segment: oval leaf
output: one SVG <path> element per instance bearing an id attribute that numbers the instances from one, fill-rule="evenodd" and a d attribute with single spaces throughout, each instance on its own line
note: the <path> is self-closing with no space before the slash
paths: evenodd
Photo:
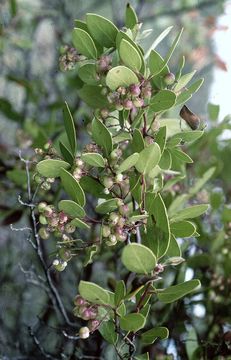
<path id="1" fill-rule="evenodd" d="M 76 218 L 72 220 L 71 223 L 73 225 L 79 228 L 84 229 L 90 229 L 90 226 L 88 224 L 81 220 L 77 218 Z"/>
<path id="2" fill-rule="evenodd" d="M 132 84 L 138 84 L 139 82 L 138 78 L 134 72 L 130 69 L 128 67 L 122 66 L 118 66 L 113 68 L 107 73 L 106 79 L 106 83 L 108 87 L 112 90 L 116 90 L 117 88 L 121 86 L 126 87 L 130 86 Z"/>
<path id="3" fill-rule="evenodd" d="M 172 216 L 171 221 L 172 222 L 176 222 L 188 219 L 197 217 L 201 215 L 207 211 L 208 207 L 208 205 L 206 204 L 202 204 L 200 205 L 196 205 L 183 209 L 179 211 L 174 215 Z"/>
<path id="4" fill-rule="evenodd" d="M 139 159 L 135 165 L 136 168 L 140 173 L 147 174 L 159 163 L 161 155 L 161 151 L 159 145 L 156 143 L 152 143 L 154 144 L 151 144 L 141 151 L 139 155 Z"/>
<path id="5" fill-rule="evenodd" d="M 58 177 L 60 176 L 60 172 L 62 168 L 67 169 L 70 167 L 70 164 L 62 160 L 59 160 L 47 159 L 39 162 L 36 167 L 37 170 L 42 176 L 47 177 L 53 178 Z"/>
<path id="6" fill-rule="evenodd" d="M 85 64 L 79 68 L 78 72 L 78 76 L 79 76 L 81 80 L 87 84 L 92 85 L 97 85 L 99 82 L 98 76 L 96 71 L 96 67 L 95 64 L 89 63 L 87 64 Z"/>
<path id="7" fill-rule="evenodd" d="M 97 50 L 93 40 L 89 34 L 84 30 L 79 28 L 74 28 L 73 32 L 72 33 L 72 41 L 74 45 L 74 46 L 78 51 L 78 52 L 82 54 L 88 58 L 92 59 L 96 59 L 97 57 Z"/>
<path id="8" fill-rule="evenodd" d="M 131 331 L 135 332 L 144 327 L 145 325 L 145 318 L 142 314 L 138 313 L 132 313 L 120 318 L 120 326 L 123 330 L 127 331 Z"/>
<path id="9" fill-rule="evenodd" d="M 80 295 L 86 300 L 96 304 L 109 304 L 110 300 L 109 293 L 97 284 L 90 282 L 81 280 L 79 284 L 79 287 L 78 287 Z"/>
<path id="10" fill-rule="evenodd" d="M 163 339 L 167 339 L 169 335 L 169 330 L 165 327 L 158 327 L 151 329 L 145 332 L 141 335 L 141 339 L 143 343 L 148 344 L 153 344 L 157 338 Z"/>
<path id="11" fill-rule="evenodd" d="M 72 115 L 68 106 L 67 102 L 65 102 L 65 105 L 63 109 L 64 120 L 64 124 L 66 132 L 70 146 L 73 157 L 74 155 L 75 157 L 77 145 L 76 140 L 76 134 L 74 122 Z"/>
<path id="12" fill-rule="evenodd" d="M 99 330 L 99 331 L 102 336 L 108 343 L 112 344 L 116 344 L 116 343 L 118 339 L 118 335 L 115 331 L 115 326 L 113 322 L 114 321 L 108 320 L 110 321 L 105 321 L 101 323 Z"/>
<path id="13" fill-rule="evenodd" d="M 117 27 L 109 20 L 105 18 L 102 16 L 91 13 L 86 14 L 86 20 L 87 26 L 93 38 L 100 44 L 105 47 L 109 48 L 114 46 L 116 38 L 118 31 Z"/>
<path id="14" fill-rule="evenodd" d="M 139 158 L 139 153 L 134 153 L 127 158 L 120 164 L 118 170 L 117 168 L 117 173 L 121 173 L 127 170 L 136 164 Z"/>
<path id="15" fill-rule="evenodd" d="M 96 153 L 83 153 L 81 157 L 84 162 L 92 166 L 99 167 L 105 167 L 105 161 L 103 157 L 100 154 Z"/>
<path id="16" fill-rule="evenodd" d="M 97 206 L 96 206 L 95 210 L 97 213 L 104 214 L 111 212 L 118 208 L 118 199 L 110 199 L 103 202 Z"/>
<path id="17" fill-rule="evenodd" d="M 192 222 L 186 221 L 179 221 L 181 222 L 176 222 L 172 224 L 171 225 L 171 231 L 175 237 L 180 237 L 182 238 L 187 237 L 191 237 L 196 231 L 196 227 Z"/>
<path id="18" fill-rule="evenodd" d="M 135 47 L 132 46 L 127 40 L 123 39 L 122 38 L 119 49 L 119 54 L 121 59 L 125 65 L 135 71 L 139 71 L 142 65 L 142 61 L 140 56 L 138 52 Z"/>
<path id="19" fill-rule="evenodd" d="M 95 118 L 94 117 L 92 124 L 92 136 L 97 145 L 101 146 L 104 150 L 107 156 L 111 153 L 113 146 L 112 141 L 112 137 L 110 133 L 106 127 L 99 119 Z"/>
<path id="20" fill-rule="evenodd" d="M 150 103 L 150 107 L 152 111 L 156 112 L 163 111 L 169 109 L 174 105 L 176 100 L 176 96 L 174 92 L 169 90 L 161 90 L 155 96 L 151 98 Z"/>
<path id="21" fill-rule="evenodd" d="M 101 109 L 102 108 L 107 108 L 109 105 L 107 98 L 103 95 L 101 94 L 102 88 L 103 87 L 90 85 L 85 84 L 79 91 L 79 95 L 82 100 L 89 106 L 93 108 L 97 108 Z"/>
<path id="22" fill-rule="evenodd" d="M 59 210 L 64 211 L 65 214 L 69 215 L 69 216 L 74 218 L 79 217 L 83 217 L 85 216 L 85 212 L 83 208 L 73 201 L 71 200 L 61 200 L 58 205 L 59 209 Z"/>
<path id="23" fill-rule="evenodd" d="M 135 272 L 139 274 L 147 274 L 151 272 L 154 268 L 156 264 L 156 258 L 152 251 L 147 247 L 143 245 L 134 243 L 131 243 L 124 248 L 122 254 L 122 261 L 126 268 L 130 271 Z"/>
<path id="24" fill-rule="evenodd" d="M 67 194 L 77 203 L 81 206 L 84 206 L 85 204 L 85 195 L 79 183 L 69 172 L 64 169 L 61 169 L 60 175 L 63 186 Z"/>
<path id="25" fill-rule="evenodd" d="M 200 281 L 196 279 L 195 279 L 173 286 L 171 286 L 160 292 L 159 289 L 157 295 L 160 301 L 164 302 L 165 303 L 171 303 L 177 300 L 190 293 L 197 288 L 200 287 Z"/>

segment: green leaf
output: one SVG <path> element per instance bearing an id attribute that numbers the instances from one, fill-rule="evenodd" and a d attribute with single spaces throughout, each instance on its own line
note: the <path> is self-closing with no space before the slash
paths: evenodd
<path id="1" fill-rule="evenodd" d="M 66 101 L 63 110 L 64 120 L 64 124 L 67 136 L 73 156 L 77 155 L 76 154 L 77 146 L 76 137 L 76 133 L 75 128 L 74 121 L 68 106 L 67 102 Z"/>
<path id="2" fill-rule="evenodd" d="M 138 313 L 130 313 L 121 318 L 120 319 L 120 326 L 123 330 L 128 331 L 136 332 L 137 331 L 145 326 L 145 318 L 142 314 Z"/>
<path id="3" fill-rule="evenodd" d="M 169 90 L 160 90 L 155 96 L 151 98 L 150 103 L 150 107 L 152 111 L 156 112 L 163 111 L 169 109 L 174 105 L 176 100 L 176 96 L 174 92 Z"/>
<path id="4" fill-rule="evenodd" d="M 112 139 L 112 137 L 110 133 L 106 127 L 99 119 L 95 118 L 94 118 L 92 122 L 92 135 L 93 139 L 96 143 L 96 144 L 100 146 L 104 149 L 106 156 L 109 156 L 113 148 Z"/>
<path id="5" fill-rule="evenodd" d="M 103 321 L 100 326 L 99 331 L 102 336 L 108 343 L 112 344 L 116 344 L 118 339 L 118 335 L 115 330 L 115 326 L 112 320 L 108 320 L 110 321 Z"/>
<path id="6" fill-rule="evenodd" d="M 138 78 L 134 72 L 132 70 L 125 66 L 116 66 L 111 69 L 107 74 L 106 79 L 106 85 L 112 90 L 116 90 L 119 86 L 127 87 L 133 84 L 138 84 L 139 82 Z"/>
<path id="7" fill-rule="evenodd" d="M 155 143 L 151 144 L 142 150 L 140 153 L 139 159 L 135 165 L 136 168 L 140 173 L 147 174 L 159 163 L 161 155 L 161 151 L 159 145 Z"/>
<path id="8" fill-rule="evenodd" d="M 152 207 L 149 209 L 149 213 L 153 215 L 155 220 L 155 225 L 153 233 L 154 240 L 150 239 L 149 244 L 156 256 L 158 258 L 162 257 L 166 253 L 169 246 L 170 238 L 170 227 L 166 208 L 163 200 L 160 194 L 157 194 L 154 199 Z"/>
<path id="9" fill-rule="evenodd" d="M 118 170 L 117 168 L 117 173 L 121 173 L 129 169 L 134 166 L 137 162 L 139 158 L 139 153 L 134 153 L 127 158 L 120 164 Z"/>
<path id="10" fill-rule="evenodd" d="M 98 75 L 96 71 L 96 67 L 95 64 L 91 63 L 87 63 L 80 67 L 78 71 L 78 75 L 83 82 L 90 85 L 97 85 L 100 81 L 98 77 Z"/>
<path id="11" fill-rule="evenodd" d="M 165 303 L 171 303 L 181 298 L 190 293 L 194 290 L 200 286 L 200 281 L 196 279 L 194 279 L 174 286 L 170 286 L 170 287 L 163 290 L 156 290 L 158 291 L 157 296 L 159 300 Z"/>
<path id="12" fill-rule="evenodd" d="M 155 138 L 155 141 L 159 146 L 162 154 L 165 148 L 166 142 L 167 129 L 166 126 L 163 126 L 162 128 L 161 126 Z"/>
<path id="13" fill-rule="evenodd" d="M 58 205 L 59 210 L 64 211 L 64 213 L 68 215 L 73 218 L 80 217 L 80 218 L 85 216 L 86 215 L 84 209 L 76 203 L 74 201 L 70 200 L 61 200 Z"/>
<path id="14" fill-rule="evenodd" d="M 181 254 L 181 249 L 174 235 L 172 233 L 171 236 L 169 247 L 165 255 L 165 256 L 169 258 L 176 257 L 174 258 L 178 257 L 181 257 L 182 253 Z"/>
<path id="15" fill-rule="evenodd" d="M 151 329 L 145 332 L 141 335 L 141 341 L 146 344 L 153 344 L 157 339 L 158 338 L 162 339 L 167 339 L 169 335 L 169 330 L 165 327 L 158 327 Z"/>
<path id="16" fill-rule="evenodd" d="M 172 164 L 172 157 L 170 152 L 168 151 L 170 150 L 165 149 L 161 157 L 159 164 L 160 168 L 164 170 L 169 170 L 171 168 Z"/>
<path id="17" fill-rule="evenodd" d="M 173 26 L 169 26 L 171 27 L 166 28 L 154 41 L 150 47 L 145 54 L 145 58 L 146 60 L 149 56 L 151 51 L 155 49 L 157 47 L 159 43 L 163 41 L 163 40 L 170 32 L 173 28 Z"/>
<path id="18" fill-rule="evenodd" d="M 183 28 L 182 28 L 176 37 L 165 58 L 161 68 L 159 70 L 159 74 L 168 63 L 178 43 L 182 34 L 183 30 Z M 154 74 L 157 75 L 157 74 L 158 73 Z"/>
<path id="19" fill-rule="evenodd" d="M 193 77 L 195 75 L 196 71 L 195 69 L 194 71 L 193 71 L 182 76 L 181 77 L 178 81 L 174 88 L 174 91 L 177 92 L 179 91 L 187 85 Z"/>
<path id="20" fill-rule="evenodd" d="M 67 194 L 77 203 L 81 206 L 84 206 L 85 204 L 85 195 L 78 181 L 67 171 L 63 168 L 62 168 L 60 172 L 60 176 L 61 178 L 62 184 Z"/>
<path id="21" fill-rule="evenodd" d="M 88 58 L 93 59 L 97 59 L 97 50 L 93 40 L 89 34 L 85 31 L 79 28 L 74 28 L 74 29 L 72 33 L 72 41 L 74 45 L 74 46 L 78 51 L 80 53 Z"/>
<path id="22" fill-rule="evenodd" d="M 145 145 L 143 137 L 141 131 L 138 129 L 134 129 L 132 143 L 132 148 L 134 152 L 140 152 L 144 149 Z"/>
<path id="23" fill-rule="evenodd" d="M 137 72 L 140 70 L 142 65 L 142 61 L 138 51 L 137 52 L 136 48 L 131 45 L 127 40 L 123 39 L 122 38 L 119 49 L 119 54 L 122 61 L 126 66 Z"/>
<path id="24" fill-rule="evenodd" d="M 170 71 L 167 65 L 163 66 L 164 62 L 164 60 L 160 54 L 156 51 L 152 50 L 150 54 L 149 60 L 149 64 L 150 72 L 152 76 L 156 77 L 157 74 L 163 76 L 170 72 Z"/>
<path id="25" fill-rule="evenodd" d="M 60 141 L 59 144 L 60 151 L 65 161 L 67 161 L 71 166 L 73 163 L 74 159 L 72 154 L 68 148 Z"/>
<path id="26" fill-rule="evenodd" d="M 128 3 L 127 2 L 125 17 L 125 26 L 130 29 L 132 30 L 137 23 L 138 25 L 138 18 L 136 13 L 133 7 Z"/>
<path id="27" fill-rule="evenodd" d="M 97 253 L 98 249 L 97 245 L 93 245 L 91 246 L 86 249 L 86 253 L 83 266 L 84 266 L 84 267 L 93 262 L 93 256 Z"/>
<path id="28" fill-rule="evenodd" d="M 99 198 L 105 198 L 107 199 L 111 197 L 112 196 L 104 194 L 104 187 L 100 182 L 89 176 L 83 176 L 80 180 L 80 184 L 84 191 L 91 194 L 96 197 Z"/>
<path id="29" fill-rule="evenodd" d="M 71 223 L 73 225 L 79 228 L 84 229 L 90 229 L 90 226 L 88 224 L 81 220 L 77 218 L 76 218 L 72 220 Z"/>
<path id="30" fill-rule="evenodd" d="M 70 167 L 70 164 L 62 160 L 59 160 L 48 159 L 40 161 L 37 165 L 36 168 L 36 169 L 42 176 L 52 178 L 59 177 L 62 168 L 67 169 Z"/>
<path id="31" fill-rule="evenodd" d="M 109 20 L 102 16 L 91 13 L 86 14 L 86 22 L 89 30 L 92 36 L 97 42 L 103 46 L 108 48 L 113 47 L 115 46 L 115 42 L 118 31 L 117 27 Z"/>
<path id="32" fill-rule="evenodd" d="M 177 222 L 188 219 L 191 219 L 199 216 L 206 212 L 209 206 L 206 204 L 202 204 L 200 205 L 195 205 L 181 210 L 175 213 L 176 214 L 171 217 L 171 222 Z"/>
<path id="33" fill-rule="evenodd" d="M 95 210 L 97 213 L 104 214 L 111 212 L 118 208 L 118 199 L 114 198 L 112 199 L 106 200 L 101 203 L 100 204 L 96 206 Z"/>
<path id="34" fill-rule="evenodd" d="M 116 282 L 115 295 L 115 305 L 118 306 L 125 297 L 126 295 L 126 288 L 125 284 L 123 280 Z"/>
<path id="35" fill-rule="evenodd" d="M 105 167 L 105 161 L 103 157 L 100 154 L 96 153 L 84 153 L 83 155 L 82 153 L 81 159 L 86 163 L 92 166 L 99 167 Z"/>
<path id="36" fill-rule="evenodd" d="M 91 36 L 91 34 L 87 26 L 86 22 L 85 22 L 81 20 L 74 20 L 74 24 L 75 28 L 79 28 L 85 31 Z M 97 49 L 98 55 L 99 56 L 103 51 L 103 46 L 99 44 L 95 39 L 94 42 Z"/>
<path id="37" fill-rule="evenodd" d="M 179 105 L 187 102 L 192 96 L 195 93 L 199 90 L 202 85 L 204 81 L 204 79 L 203 78 L 195 81 L 192 85 L 188 87 L 188 89 L 184 91 L 180 94 L 177 96 L 176 103 L 175 105 Z"/>
<path id="38" fill-rule="evenodd" d="M 214 121 L 218 120 L 218 118 L 220 110 L 220 106 L 215 104 L 209 103 L 208 104 L 208 112 L 210 120 Z"/>
<path id="39" fill-rule="evenodd" d="M 99 108 L 99 109 L 103 108 L 107 108 L 109 105 L 109 103 L 106 97 L 107 96 L 101 95 L 102 87 L 98 86 L 88 85 L 84 85 L 78 92 L 81 99 L 89 106 L 93 108 Z"/>
<path id="40" fill-rule="evenodd" d="M 81 280 L 78 287 L 80 295 L 86 300 L 96 304 L 109 304 L 110 300 L 109 293 L 97 284 L 90 282 Z"/>
<path id="41" fill-rule="evenodd" d="M 122 254 L 122 262 L 129 271 L 135 272 L 139 274 L 147 274 L 151 272 L 154 268 L 156 265 L 156 258 L 152 251 L 147 247 L 143 245 L 134 243 L 132 243 L 124 247 Z"/>
<path id="42" fill-rule="evenodd" d="M 172 156 L 176 157 L 179 160 L 183 162 L 189 163 L 193 163 L 193 161 L 189 155 L 188 155 L 182 151 L 176 148 L 170 150 Z"/>
<path id="43" fill-rule="evenodd" d="M 195 141 L 201 137 L 204 133 L 204 131 L 196 130 L 192 130 L 194 131 L 182 131 L 181 133 L 177 133 L 173 136 L 171 138 L 169 142 L 171 142 L 175 140 L 176 139 L 180 139 L 185 142 L 191 142 Z"/>
<path id="44" fill-rule="evenodd" d="M 196 226 L 192 222 L 186 221 L 181 221 L 171 224 L 171 231 L 174 235 L 176 237 L 184 238 L 193 236 L 193 235 L 196 231 Z"/>

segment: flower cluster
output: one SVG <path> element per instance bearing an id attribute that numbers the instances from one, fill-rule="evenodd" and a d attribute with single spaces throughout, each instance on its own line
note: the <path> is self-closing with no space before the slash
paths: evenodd
<path id="1" fill-rule="evenodd" d="M 98 320 L 99 316 L 98 305 L 90 303 L 84 299 L 79 295 L 77 295 L 74 301 L 75 307 L 73 311 L 75 316 L 76 316 L 86 321 L 88 321 L 87 326 L 90 331 L 93 332 L 98 328 L 100 324 L 100 320 Z"/>
<path id="2" fill-rule="evenodd" d="M 133 84 L 131 85 L 127 88 L 121 86 L 115 91 L 114 92 L 110 91 L 107 95 L 108 101 L 115 106 L 116 110 L 122 111 L 123 109 L 128 110 L 135 110 L 136 108 L 140 108 L 146 105 L 146 102 L 151 98 L 152 94 L 152 89 L 151 84 L 148 80 L 143 81 L 142 80 L 140 84 Z M 103 88 L 102 92 L 105 92 L 105 89 Z"/>

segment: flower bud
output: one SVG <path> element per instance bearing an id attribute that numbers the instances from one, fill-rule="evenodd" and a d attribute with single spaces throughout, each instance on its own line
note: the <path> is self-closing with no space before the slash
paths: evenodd
<path id="1" fill-rule="evenodd" d="M 44 208 L 44 213 L 46 217 L 51 217 L 53 213 L 53 210 L 50 206 L 46 206 L 45 210 Z"/>
<path id="2" fill-rule="evenodd" d="M 84 163 L 82 159 L 78 158 L 77 158 L 75 162 L 76 166 L 81 167 L 85 164 Z"/>
<path id="3" fill-rule="evenodd" d="M 119 207 L 119 211 L 121 215 L 127 215 L 129 211 L 129 206 L 125 204 L 126 205 L 123 205 Z"/>
<path id="4" fill-rule="evenodd" d="M 116 175 L 115 180 L 118 184 L 119 183 L 123 181 L 123 175 L 119 173 L 119 174 Z"/>
<path id="5" fill-rule="evenodd" d="M 68 221 L 68 217 L 65 213 L 61 212 L 60 211 L 59 217 L 59 221 L 62 225 L 63 224 Z"/>
<path id="6" fill-rule="evenodd" d="M 132 84 L 129 89 L 130 89 L 130 92 L 132 96 L 139 96 L 141 91 L 139 85 L 135 84 Z"/>
<path id="7" fill-rule="evenodd" d="M 111 214 L 110 212 L 109 218 L 113 225 L 116 225 L 119 219 L 119 217 L 117 213 L 113 212 Z"/>
<path id="8" fill-rule="evenodd" d="M 47 203 L 45 202 L 40 202 L 38 205 L 38 210 L 39 212 L 43 212 L 47 206 Z"/>
<path id="9" fill-rule="evenodd" d="M 94 332 L 99 327 L 100 323 L 100 321 L 95 319 L 94 320 L 90 320 L 87 325 L 88 325 L 88 327 L 90 331 L 90 332 Z"/>
<path id="10" fill-rule="evenodd" d="M 51 188 L 51 184 L 45 181 L 41 186 L 41 190 L 42 189 L 46 191 L 50 190 Z"/>
<path id="11" fill-rule="evenodd" d="M 123 105 L 126 110 L 129 110 L 133 108 L 133 102 L 131 100 L 127 99 L 123 101 Z"/>
<path id="12" fill-rule="evenodd" d="M 74 304 L 77 306 L 87 305 L 85 304 L 87 304 L 86 300 L 79 295 L 77 295 L 74 300 Z"/>
<path id="13" fill-rule="evenodd" d="M 171 73 L 166 74 L 164 77 L 164 81 L 166 85 L 172 85 L 175 81 L 175 76 L 174 74 L 170 72 Z"/>
<path id="14" fill-rule="evenodd" d="M 108 246 L 112 246 L 116 245 L 117 241 L 117 239 L 115 235 L 110 235 L 109 238 L 110 239 L 106 241 L 106 243 Z"/>
<path id="15" fill-rule="evenodd" d="M 76 227 L 70 223 L 69 223 L 65 225 L 65 231 L 68 233 L 74 233 L 76 229 Z"/>
<path id="16" fill-rule="evenodd" d="M 125 95 L 126 93 L 126 88 L 121 86 L 118 88 L 117 87 L 117 92 L 122 95 Z"/>
<path id="17" fill-rule="evenodd" d="M 43 181 L 43 179 L 40 175 L 36 174 L 33 178 L 37 185 L 38 183 L 38 185 L 41 184 Z"/>
<path id="18" fill-rule="evenodd" d="M 64 261 L 54 260 L 53 263 L 53 265 L 57 271 L 62 272 L 64 269 L 65 271 L 66 265 L 67 267 L 67 263 L 68 262 Z M 56 265 L 55 265 L 56 263 L 58 264 Z M 58 263 L 57 262 L 58 261 Z"/>
<path id="19" fill-rule="evenodd" d="M 65 248 L 61 248 L 59 251 L 59 255 L 61 259 L 65 261 L 69 261 L 72 257 L 71 251 Z"/>
<path id="20" fill-rule="evenodd" d="M 108 195 L 110 192 L 108 188 L 104 188 L 103 193 L 106 195 Z"/>
<path id="21" fill-rule="evenodd" d="M 111 234 L 111 230 L 109 226 L 103 225 L 102 230 L 102 235 L 103 237 L 107 237 Z"/>
<path id="22" fill-rule="evenodd" d="M 139 108 L 143 106 L 144 104 L 144 100 L 140 98 L 137 98 L 133 100 L 133 103 L 136 108 Z"/>
<path id="23" fill-rule="evenodd" d="M 152 95 L 152 93 L 151 89 L 147 88 L 145 88 L 142 90 L 142 94 L 145 100 L 146 99 L 150 99 Z"/>
<path id="24" fill-rule="evenodd" d="M 114 182 L 112 178 L 110 177 L 104 177 L 102 181 L 103 185 L 107 188 L 111 188 L 113 186 Z"/>
<path id="25" fill-rule="evenodd" d="M 80 328 L 79 332 L 79 336 L 81 339 L 85 339 L 89 337 L 90 333 L 90 332 L 88 327 L 84 327 Z"/>
<path id="26" fill-rule="evenodd" d="M 44 240 L 47 240 L 49 237 L 49 232 L 45 229 L 47 228 L 41 227 L 43 228 L 40 228 L 38 233 L 40 237 Z"/>
<path id="27" fill-rule="evenodd" d="M 109 112 L 108 109 L 101 109 L 100 114 L 103 119 L 107 118 L 109 116 Z"/>
<path id="28" fill-rule="evenodd" d="M 45 225 L 47 224 L 47 220 L 45 216 L 44 215 L 40 215 L 39 218 L 39 220 L 40 224 Z"/>

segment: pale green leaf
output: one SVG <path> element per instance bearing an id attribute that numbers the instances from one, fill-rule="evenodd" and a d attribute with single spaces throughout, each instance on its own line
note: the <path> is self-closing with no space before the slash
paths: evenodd
<path id="1" fill-rule="evenodd" d="M 108 87 L 112 90 L 116 90 L 119 86 L 127 87 L 133 84 L 138 84 L 139 82 L 138 78 L 134 72 L 132 70 L 125 66 L 117 66 L 113 68 L 107 73 L 106 79 L 106 83 Z"/>
<path id="2" fill-rule="evenodd" d="M 45 177 L 52 178 L 58 177 L 60 176 L 60 172 L 62 168 L 67 169 L 70 167 L 70 164 L 66 162 L 61 160 L 46 159 L 41 161 L 37 164 L 36 169 L 39 173 L 40 174 Z"/>
<path id="3" fill-rule="evenodd" d="M 122 254 L 122 261 L 126 268 L 130 271 L 135 272 L 139 274 L 147 274 L 151 272 L 154 268 L 156 264 L 156 258 L 152 251 L 147 247 L 143 245 L 134 243 L 132 243 L 124 247 Z"/>

